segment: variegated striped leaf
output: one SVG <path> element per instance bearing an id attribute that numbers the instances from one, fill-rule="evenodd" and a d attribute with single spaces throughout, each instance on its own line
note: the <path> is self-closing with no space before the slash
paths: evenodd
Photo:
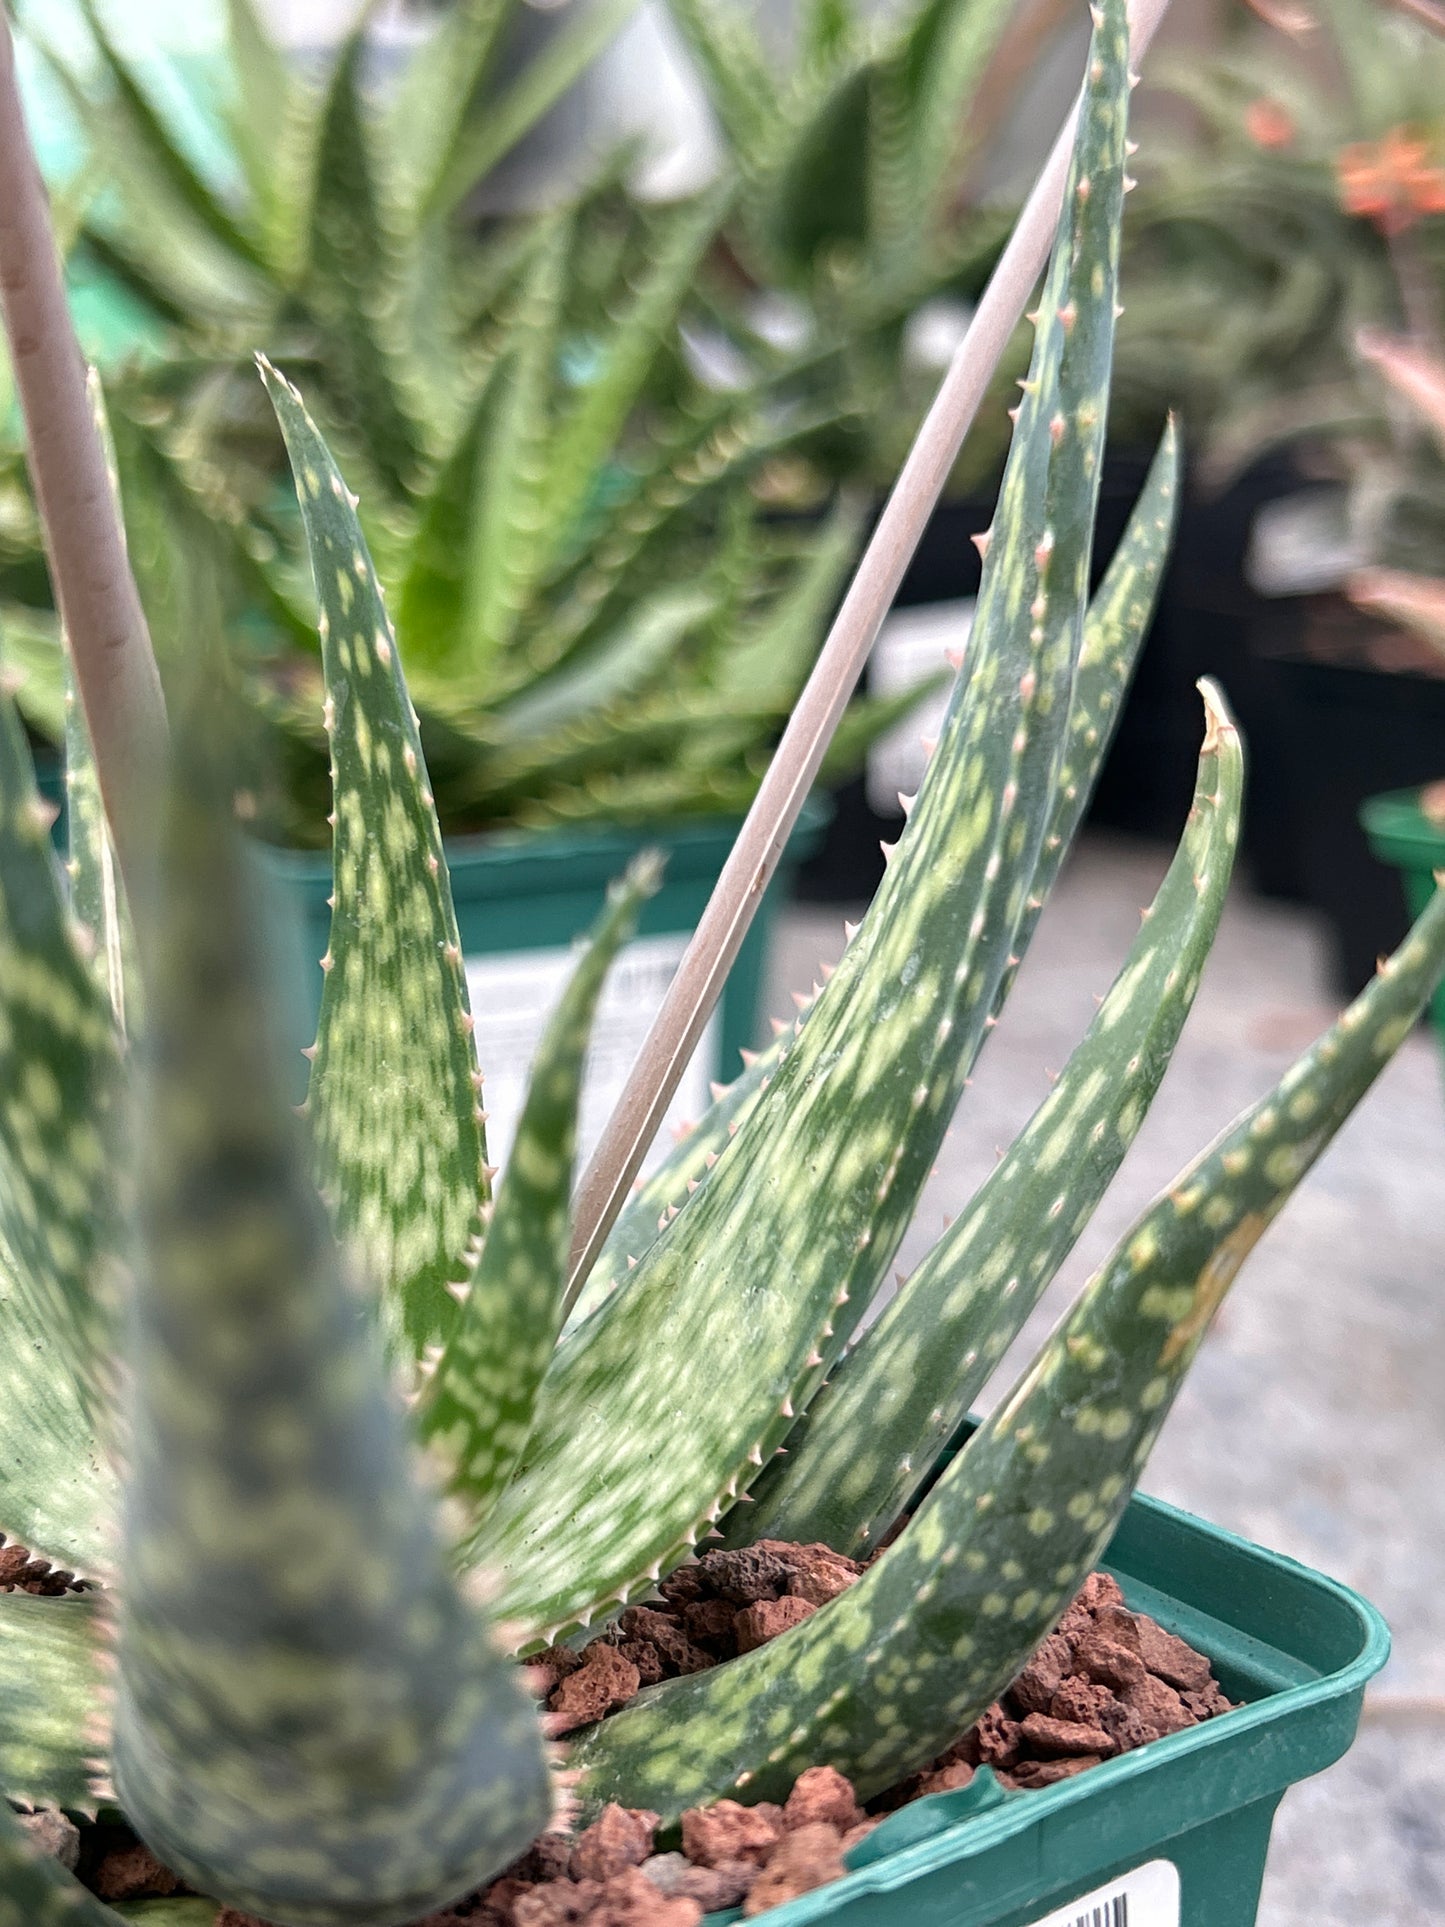
<path id="1" fill-rule="evenodd" d="M 296 391 L 266 364 L 266 383 L 286 437 L 307 530 L 321 614 L 326 723 L 333 757 L 333 920 L 308 1104 L 322 1179 L 340 1233 L 382 1292 L 388 1342 L 416 1354 L 451 1335 L 457 1307 L 446 1286 L 465 1279 L 487 1192 L 484 1132 L 466 983 L 446 864 L 417 729 L 392 631 L 349 493 Z"/>
<path id="2" fill-rule="evenodd" d="M 991 1016 L 1023 920 L 1061 756 L 1082 630 L 1112 343 L 1123 171 L 1127 47 L 1111 39 L 1094 65 L 1063 218 L 968 650 L 940 742 L 903 842 L 864 925 L 731 1152 L 642 1260 L 629 1290 L 611 1298 L 562 1351 L 543 1385 L 534 1432 L 518 1474 L 471 1551 L 502 1572 L 502 1611 L 538 1636 L 598 1613 L 677 1559 L 769 1456 L 835 1360 L 903 1235 Z M 717 1343 L 717 1255 L 724 1252 L 748 1345 L 726 1363 Z M 656 1384 L 670 1387 L 659 1412 Z"/>
<path id="3" fill-rule="evenodd" d="M 932 1760 L 989 1705 L 1052 1626 L 1104 1549 L 1184 1375 L 1244 1258 L 1415 1022 L 1445 963 L 1445 891 L 1368 990 L 1283 1080 L 1171 1185 L 1120 1244 L 1014 1390 L 971 1439 L 898 1538 L 849 1590 L 774 1642 L 719 1669 L 666 1683 L 644 1702 L 600 1724 L 574 1749 L 590 1809 L 612 1799 L 675 1818 L 684 1807 L 737 1791 L 750 1801 L 782 1797 L 802 1768 L 828 1761 L 847 1774 L 864 1798 Z"/>
<path id="4" fill-rule="evenodd" d="M 155 1852 L 197 1889 L 262 1918 L 337 1927 L 424 1915 L 501 1870 L 547 1821 L 552 1800 L 540 1732 L 519 1671 L 493 1648 L 480 1615 L 460 1594 L 443 1544 L 439 1508 L 422 1486 L 373 1323 L 349 1281 L 310 1175 L 304 1132 L 285 1101 L 266 942 L 245 855 L 200 768 L 206 749 L 194 728 L 177 738 L 177 774 L 160 861 L 161 887 L 143 932 L 148 998 L 145 1068 L 137 1114 L 137 1277 L 126 1327 L 126 1463 L 112 1771 L 120 1804 Z"/>
<path id="5" fill-rule="evenodd" d="M 1238 839 L 1244 782 L 1240 740 L 1216 693 L 1206 685 L 1208 726 L 1188 827 L 1121 973 L 1051 1092 L 980 1189 L 814 1401 L 745 1508 L 738 1508 L 727 1529 L 735 1544 L 766 1537 L 827 1544 L 865 1558 L 901 1515 L 1093 1214 L 1147 1113 L 1188 1013 L 1222 912 Z"/>
<path id="6" fill-rule="evenodd" d="M 531 1071 L 528 1093 L 477 1269 L 464 1294 L 460 1319 L 425 1392 L 417 1417 L 419 1433 L 438 1453 L 450 1493 L 464 1503 L 469 1521 L 479 1522 L 505 1483 L 530 1432 L 536 1393 L 558 1337 L 570 1245 L 570 1203 L 579 1099 L 596 1005 L 610 964 L 635 927 L 639 906 L 659 887 L 661 862 L 650 855 L 636 860 L 605 910 L 540 1044 Z"/>

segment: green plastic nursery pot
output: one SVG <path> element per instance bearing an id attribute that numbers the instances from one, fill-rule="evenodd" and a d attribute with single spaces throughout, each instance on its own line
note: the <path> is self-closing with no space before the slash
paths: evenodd
<path id="1" fill-rule="evenodd" d="M 1435 891 L 1434 873 L 1445 868 L 1445 828 L 1429 820 L 1420 806 L 1421 791 L 1414 789 L 1385 793 L 1367 800 L 1359 815 L 1375 855 L 1401 872 L 1404 894 L 1412 916 L 1419 915 Z M 1445 1046 L 1445 984 L 1437 990 L 1430 1006 L 1432 1023 L 1443 1050 Z"/>
<path id="2" fill-rule="evenodd" d="M 525 1073 L 541 1027 L 574 962 L 569 948 L 597 917 L 609 884 L 643 848 L 661 849 L 667 857 L 661 890 L 643 907 L 638 936 L 613 967 L 598 1015 L 583 1102 L 581 1140 L 588 1144 L 604 1122 L 735 839 L 737 822 L 713 819 L 631 829 L 450 838 L 445 846 L 486 1087 L 489 1154 L 504 1155 L 525 1089 Z M 729 976 L 722 999 L 669 1113 L 672 1122 L 699 1117 L 709 1102 L 709 1081 L 737 1075 L 740 1050 L 756 1043 L 762 978 L 772 922 L 798 863 L 818 845 L 829 816 L 826 803 L 808 801 Z M 262 846 L 263 861 L 302 925 L 304 979 L 297 1017 L 311 1041 L 323 983 L 319 962 L 329 942 L 331 867 L 328 855 Z"/>
<path id="3" fill-rule="evenodd" d="M 913 1803 L 891 1817 L 849 1856 L 850 1875 L 765 1915 L 770 1927 L 803 1927 L 825 1921 L 843 1927 L 1248 1927 L 1255 1921 L 1273 1816 L 1286 1788 L 1338 1761 L 1355 1737 L 1366 1684 L 1388 1657 L 1390 1634 L 1376 1610 L 1346 1587 L 1157 1501 L 1136 1497 L 1121 1523 L 1105 1560 L 1132 1609 L 1146 1612 L 1206 1655 L 1237 1710 L 1123 1755 L 1045 1790 L 1005 1793 L 984 1769 L 967 1789 Z"/>

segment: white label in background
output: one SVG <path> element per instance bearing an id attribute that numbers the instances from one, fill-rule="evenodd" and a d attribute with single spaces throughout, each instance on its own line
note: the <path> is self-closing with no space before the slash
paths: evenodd
<path id="1" fill-rule="evenodd" d="M 870 656 L 869 692 L 876 696 L 892 696 L 923 684 L 948 667 L 945 652 L 963 650 L 972 624 L 976 601 L 970 598 L 893 611 L 884 621 Z M 866 784 L 869 804 L 882 817 L 899 815 L 898 793 L 915 794 L 920 786 L 927 760 L 921 739 L 939 735 L 950 695 L 947 683 L 877 742 L 869 754 Z"/>
<path id="2" fill-rule="evenodd" d="M 527 1087 L 527 1075 L 544 1028 L 576 966 L 578 955 L 570 946 L 467 958 L 466 967 L 478 1059 L 484 1071 L 488 1155 L 493 1164 L 504 1164 L 513 1139 Z M 680 962 L 688 939 L 681 934 L 642 938 L 625 947 L 611 969 L 599 1003 L 584 1082 L 579 1135 L 579 1166 L 595 1145 Z M 721 1021 L 715 1012 L 686 1071 L 644 1168 L 653 1168 L 671 1147 L 676 1125 L 699 1118 L 710 1102 L 709 1082 L 717 1073 Z"/>
<path id="3" fill-rule="evenodd" d="M 1087 1894 L 1035 1922 L 1029 1927 L 1180 1927 L 1180 1884 L 1178 1872 L 1172 1861 L 1156 1860 Z"/>

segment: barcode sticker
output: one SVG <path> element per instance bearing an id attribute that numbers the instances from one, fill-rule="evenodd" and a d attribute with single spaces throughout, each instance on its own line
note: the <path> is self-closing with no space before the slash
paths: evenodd
<path id="1" fill-rule="evenodd" d="M 1155 1860 L 1085 1895 L 1032 1923 L 1029 1927 L 1180 1927 L 1180 1884 L 1178 1872 L 1172 1861 Z"/>

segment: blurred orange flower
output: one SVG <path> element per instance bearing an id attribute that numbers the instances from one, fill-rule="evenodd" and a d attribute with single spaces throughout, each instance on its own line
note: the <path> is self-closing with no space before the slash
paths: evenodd
<path id="1" fill-rule="evenodd" d="M 1293 116 L 1280 102 L 1268 97 L 1261 97 L 1250 103 L 1245 113 L 1244 124 L 1247 136 L 1259 148 L 1269 150 L 1282 149 L 1292 144 L 1296 137 L 1297 129 Z"/>
<path id="2" fill-rule="evenodd" d="M 1347 212 L 1371 220 L 1386 236 L 1400 233 L 1427 215 L 1445 213 L 1445 169 L 1436 158 L 1431 141 L 1397 127 L 1376 143 L 1356 143 L 1341 150 L 1336 163 L 1341 203 Z"/>

